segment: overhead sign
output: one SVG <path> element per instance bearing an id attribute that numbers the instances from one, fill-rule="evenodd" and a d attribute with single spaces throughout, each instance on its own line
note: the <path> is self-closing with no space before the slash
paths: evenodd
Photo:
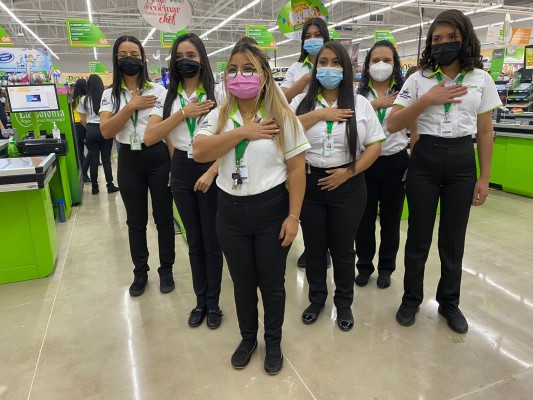
<path id="1" fill-rule="evenodd" d="M 216 71 L 217 73 L 221 73 L 225 71 L 227 64 L 227 62 L 217 62 L 216 65 Z"/>
<path id="2" fill-rule="evenodd" d="M 0 47 L 12 47 L 15 45 L 14 44 L 11 37 L 10 36 L 3 27 L 0 27 Z"/>
<path id="3" fill-rule="evenodd" d="M 188 0 L 137 0 L 138 10 L 149 25 L 164 32 L 177 32 L 185 28 L 190 24 L 192 17 L 192 10 Z"/>
<path id="4" fill-rule="evenodd" d="M 392 44 L 396 44 L 396 40 L 394 36 L 390 30 L 374 30 L 374 43 L 385 40 L 391 42 Z"/>
<path id="5" fill-rule="evenodd" d="M 246 36 L 247 36 L 256 40 L 259 47 L 264 49 L 271 50 L 275 50 L 278 48 L 276 39 L 273 36 L 267 29 L 264 25 L 247 25 L 245 31 L 246 29 Z"/>
<path id="6" fill-rule="evenodd" d="M 104 74 L 109 72 L 107 67 L 101 62 L 97 61 L 90 61 L 89 64 L 89 72 L 93 74 Z"/>
<path id="7" fill-rule="evenodd" d="M 500 73 L 503 71 L 503 67 L 505 55 L 505 49 L 501 48 L 503 49 L 494 49 L 493 52 L 491 61 L 490 74 L 494 81 L 498 81 Z"/>
<path id="8" fill-rule="evenodd" d="M 43 48 L 39 49 L 31 49 L 15 48 L 7 49 L 7 48 L 0 51 L 0 71 L 9 72 L 37 72 L 50 71 L 51 67 L 51 60 L 47 50 Z"/>
<path id="9" fill-rule="evenodd" d="M 177 32 L 166 32 L 160 31 L 160 44 L 162 48 L 171 48 L 176 39 L 181 36 L 190 32 L 186 29 L 183 29 Z"/>
<path id="10" fill-rule="evenodd" d="M 320 0 L 292 0 L 283 5 L 278 14 L 277 23 L 280 30 L 287 38 L 294 40 L 301 40 L 301 32 L 305 23 L 310 19 L 315 18 L 320 18 L 327 22 L 328 20 L 328 13 L 327 9 Z"/>
<path id="11" fill-rule="evenodd" d="M 69 46 L 79 48 L 88 48 L 92 47 L 105 48 L 111 47 L 106 37 L 102 31 L 88 20 L 83 20 L 67 19 L 66 23 L 69 40 Z"/>
<path id="12" fill-rule="evenodd" d="M 339 33 L 334 29 L 330 28 L 329 31 L 330 38 L 331 40 L 340 39 L 341 37 Z"/>

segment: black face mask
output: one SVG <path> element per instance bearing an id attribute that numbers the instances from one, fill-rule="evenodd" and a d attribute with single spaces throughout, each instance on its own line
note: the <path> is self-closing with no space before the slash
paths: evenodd
<path id="1" fill-rule="evenodd" d="M 129 56 L 118 60 L 118 66 L 120 71 L 126 75 L 133 76 L 142 71 L 144 67 L 144 60 L 134 57 Z"/>
<path id="2" fill-rule="evenodd" d="M 191 78 L 195 76 L 199 72 L 200 68 L 200 63 L 194 60 L 187 59 L 183 58 L 175 62 L 176 71 L 178 75 L 184 78 Z"/>
<path id="3" fill-rule="evenodd" d="M 447 43 L 437 44 L 431 46 L 431 57 L 435 59 L 437 63 L 441 66 L 448 66 L 452 64 L 460 55 L 461 49 L 461 42 L 445 42 Z"/>

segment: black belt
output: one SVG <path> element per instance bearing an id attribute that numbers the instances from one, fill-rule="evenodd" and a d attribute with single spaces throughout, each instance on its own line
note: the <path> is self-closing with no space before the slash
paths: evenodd
<path id="1" fill-rule="evenodd" d="M 422 134 L 424 135 L 420 135 L 419 140 L 423 143 L 427 145 L 439 147 L 452 147 L 464 145 L 469 143 L 473 143 L 473 139 L 471 135 L 464 136 L 455 138 L 447 138 L 438 136 L 430 135 Z"/>
<path id="2" fill-rule="evenodd" d="M 309 174 L 312 172 L 318 173 L 320 174 L 327 175 L 326 171 L 341 168 L 346 168 L 350 167 L 353 163 L 348 163 L 343 165 L 331 167 L 323 168 L 315 167 L 310 164 L 311 163 L 306 162 L 306 173 Z"/>
<path id="3" fill-rule="evenodd" d="M 252 195 L 244 196 L 236 196 L 228 193 L 222 190 L 219 190 L 219 196 L 231 200 L 235 203 L 248 205 L 252 204 L 256 204 L 264 202 L 274 198 L 278 196 L 282 193 L 287 190 L 285 183 L 283 183 L 264 192 Z"/>

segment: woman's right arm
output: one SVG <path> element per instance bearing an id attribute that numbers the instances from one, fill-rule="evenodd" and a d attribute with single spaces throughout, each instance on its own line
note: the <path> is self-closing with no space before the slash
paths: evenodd
<path id="1" fill-rule="evenodd" d="M 104 111 L 100 113 L 100 128 L 102 135 L 105 139 L 110 139 L 117 135 L 124 127 L 135 110 L 132 107 L 129 102 L 125 107 L 121 109 L 118 113 L 113 115 L 111 112 Z"/>
<path id="2" fill-rule="evenodd" d="M 86 129 L 87 127 L 87 114 L 79 112 L 80 122 Z"/>

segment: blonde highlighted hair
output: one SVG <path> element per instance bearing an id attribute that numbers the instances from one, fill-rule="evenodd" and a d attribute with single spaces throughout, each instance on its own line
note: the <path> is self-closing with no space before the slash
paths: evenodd
<path id="1" fill-rule="evenodd" d="M 283 153 L 286 135 L 292 135 L 296 137 L 300 127 L 298 119 L 290 107 L 282 91 L 276 86 L 265 51 L 253 44 L 244 42 L 236 44 L 231 53 L 230 58 L 237 53 L 243 53 L 258 72 L 262 74 L 264 84 L 257 98 L 257 109 L 263 101 L 264 103 L 264 119 L 275 119 L 280 125 L 280 131 L 277 137 L 277 145 Z M 227 77 L 224 78 L 224 86 L 227 96 L 226 100 L 220 107 L 220 112 L 217 127 L 215 134 L 219 134 L 226 125 L 231 112 L 237 104 L 237 98 L 227 90 Z M 290 132 L 285 132 L 285 127 L 290 127 Z"/>

